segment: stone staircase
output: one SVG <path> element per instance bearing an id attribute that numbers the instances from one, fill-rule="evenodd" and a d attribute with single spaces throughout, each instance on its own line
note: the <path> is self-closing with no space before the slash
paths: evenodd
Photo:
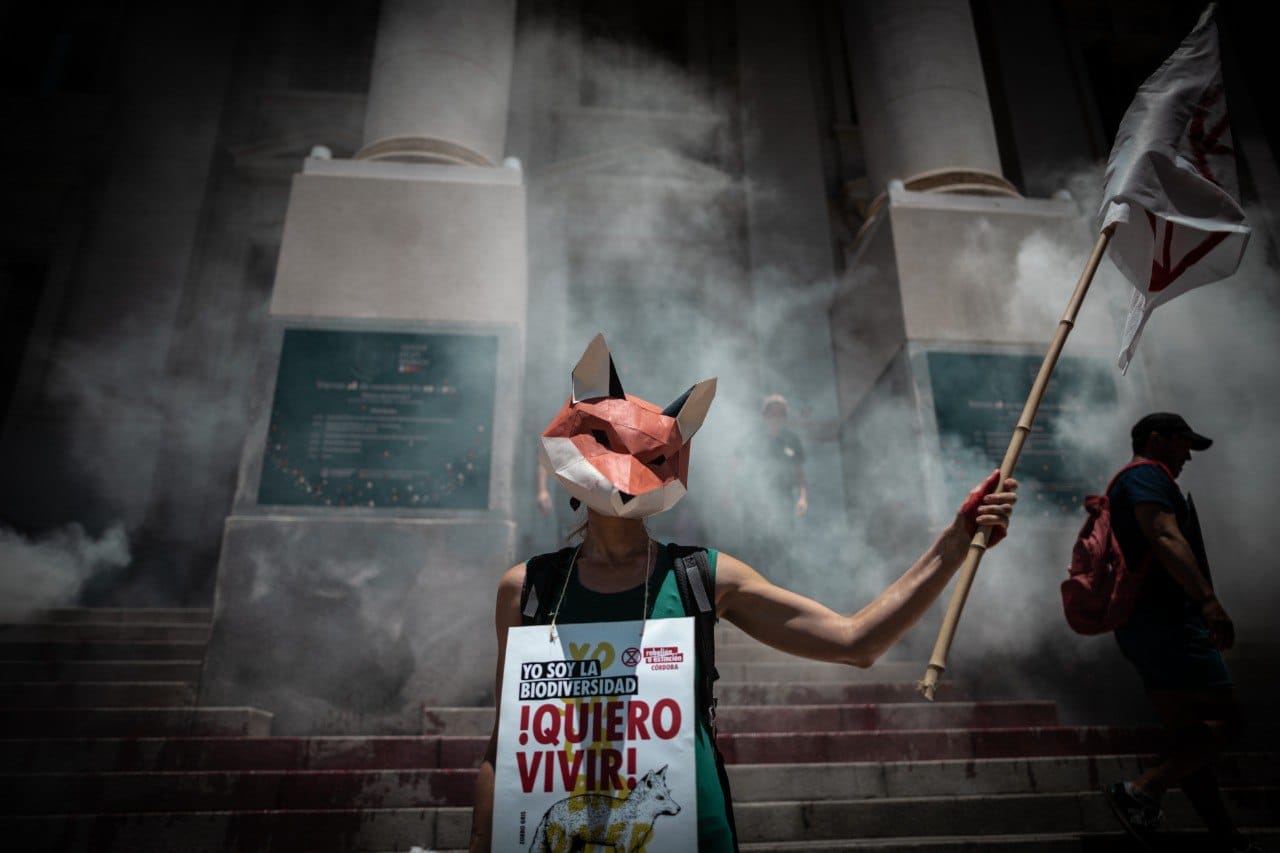
<path id="1" fill-rule="evenodd" d="M 0 835 L 7 849 L 26 851 L 211 851 L 362 851 L 457 850 L 467 844 L 474 773 L 492 722 L 491 708 L 425 708 L 422 736 L 270 737 L 271 714 L 255 709 L 194 707 L 209 611 L 63 611 L 45 613 L 34 623 L 0 626 Z M 962 684 L 944 681 L 936 703 L 921 703 L 914 689 L 919 663 L 886 662 L 866 671 L 798 661 L 761 646 L 727 625 L 718 638 L 721 747 L 729 761 L 739 827 L 745 850 L 956 851 L 1084 851 L 1129 849 L 1097 791 L 1099 783 L 1137 772 L 1159 740 L 1151 729 L 1061 726 L 1055 704 L 1035 701 L 974 701 Z M 1273 847 L 1280 838 L 1280 780 L 1273 752 L 1240 752 L 1228 756 L 1221 771 L 1229 805 L 1239 821 Z M 1178 794 L 1167 799 L 1170 849 L 1207 850 L 1196 819 Z"/>

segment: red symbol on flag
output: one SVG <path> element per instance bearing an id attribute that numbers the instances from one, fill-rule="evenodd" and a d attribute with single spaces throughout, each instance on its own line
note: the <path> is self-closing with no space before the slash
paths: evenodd
<path id="1" fill-rule="evenodd" d="M 1151 272 L 1148 289 L 1150 293 L 1158 293 L 1166 288 L 1193 265 L 1199 261 L 1228 236 L 1227 232 L 1213 232 L 1203 239 L 1180 259 L 1175 264 L 1171 259 L 1173 236 L 1177 226 L 1163 219 L 1158 219 L 1151 211 L 1146 211 L 1155 242 L 1162 245 L 1161 251 L 1153 255 Z"/>
<path id="2" fill-rule="evenodd" d="M 1192 108 L 1181 152 L 1199 175 L 1220 188 L 1224 188 L 1222 180 L 1215 174 L 1211 159 L 1235 156 L 1230 141 L 1230 126 L 1221 82 L 1215 82 L 1205 89 Z M 1168 287 L 1192 266 L 1201 260 L 1227 237 L 1227 232 L 1213 232 L 1204 237 L 1178 260 L 1173 259 L 1173 246 L 1177 235 L 1179 246 L 1184 245 L 1197 231 L 1160 219 L 1147 210 L 1147 216 L 1155 245 L 1148 288 L 1149 293 L 1159 293 Z M 1232 168 L 1233 160 L 1227 160 L 1228 168 Z"/>
<path id="3" fill-rule="evenodd" d="M 1229 122 L 1224 103 L 1221 116 L 1212 126 L 1206 127 L 1212 111 L 1223 99 L 1223 86 L 1218 83 L 1208 88 L 1194 106 L 1192 119 L 1188 127 L 1187 142 L 1191 155 L 1190 159 L 1199 174 L 1216 185 L 1221 186 L 1221 182 L 1215 177 L 1209 163 L 1209 156 L 1235 156 L 1231 146 L 1223 142 L 1223 138 L 1229 131 Z"/>
<path id="4" fill-rule="evenodd" d="M 634 667 L 640 662 L 640 650 L 634 647 L 629 647 L 622 652 L 621 657 L 621 661 L 625 666 Z"/>

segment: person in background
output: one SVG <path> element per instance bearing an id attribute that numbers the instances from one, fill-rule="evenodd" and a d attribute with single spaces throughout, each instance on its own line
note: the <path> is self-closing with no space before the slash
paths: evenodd
<path id="1" fill-rule="evenodd" d="M 799 437 L 788 425 L 788 402 L 781 394 L 769 394 L 762 399 L 760 423 L 745 440 L 739 454 L 731 500 L 738 507 L 745 546 L 752 558 L 766 564 L 778 565 L 791 546 L 796 534 L 797 520 L 805 516 L 809 509 L 803 445 Z"/>
<path id="2" fill-rule="evenodd" d="M 764 398 L 761 411 L 765 427 L 765 436 L 763 442 L 764 455 L 760 461 L 765 470 L 770 483 L 772 493 L 777 496 L 779 505 L 793 506 L 792 512 L 779 513 L 783 516 L 803 517 L 808 511 L 807 485 L 804 470 L 804 450 L 798 435 L 787 427 L 788 405 L 786 399 L 780 394 L 770 394 Z"/>
<path id="3" fill-rule="evenodd" d="M 1226 811 L 1212 765 L 1220 749 L 1239 732 L 1242 711 L 1221 652 L 1234 645 L 1234 625 L 1215 593 L 1194 507 L 1175 482 L 1193 453 L 1208 450 L 1213 441 L 1193 430 L 1181 415 L 1165 412 L 1143 416 L 1131 429 L 1132 461 L 1139 464 L 1119 474 L 1108 493 L 1113 530 L 1128 567 L 1148 566 L 1132 616 L 1115 631 L 1116 643 L 1142 679 L 1145 690 L 1169 735 L 1171 748 L 1162 761 L 1136 778 L 1104 786 L 1103 793 L 1125 830 L 1148 847 L 1163 817 L 1160 800 L 1168 788 L 1179 784 L 1209 830 L 1217 849 L 1225 851 L 1259 851 L 1235 829 Z"/>

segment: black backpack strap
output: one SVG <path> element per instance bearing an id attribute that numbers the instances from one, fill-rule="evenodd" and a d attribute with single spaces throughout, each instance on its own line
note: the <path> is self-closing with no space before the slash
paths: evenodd
<path id="1" fill-rule="evenodd" d="M 714 683 L 719 677 L 715 664 L 714 628 L 718 620 L 714 606 L 715 582 L 705 549 L 673 546 L 674 568 L 678 590 L 686 613 L 695 616 L 695 649 L 699 666 L 699 680 L 696 686 L 696 699 L 698 708 L 714 738 L 715 732 L 715 708 Z"/>
<path id="2" fill-rule="evenodd" d="M 526 562 L 525 577 L 521 595 L 521 606 L 522 624 L 526 626 L 549 623 L 558 585 L 562 583 L 575 549 L 565 548 L 557 552 L 537 555 Z"/>
<path id="3" fill-rule="evenodd" d="M 730 783 L 723 755 L 713 737 L 712 745 L 717 773 L 725 801 L 727 822 L 731 832 L 734 853 L 738 853 L 739 847 L 738 835 L 734 813 Z"/>
<path id="4" fill-rule="evenodd" d="M 720 677 L 715 664 L 715 626 L 718 621 L 715 608 L 715 578 L 705 549 L 672 545 L 676 580 L 685 613 L 695 616 L 695 649 L 699 670 L 699 680 L 696 686 L 696 701 L 711 736 L 717 773 L 726 804 L 726 814 L 733 839 L 734 850 L 738 850 L 738 840 L 730 786 L 724 760 L 716 742 L 716 712 L 717 700 L 714 694 L 714 682 Z"/>

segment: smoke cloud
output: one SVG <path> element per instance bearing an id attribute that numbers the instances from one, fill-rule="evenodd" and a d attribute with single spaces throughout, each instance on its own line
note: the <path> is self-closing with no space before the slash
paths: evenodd
<path id="1" fill-rule="evenodd" d="M 14 475 L 4 511 L 20 527 L 33 528 L 65 519 L 93 529 L 121 526 L 133 543 L 131 565 L 100 572 L 85 593 L 84 603 L 127 606 L 208 605 L 222 523 L 228 511 L 239 457 L 248 422 L 249 390 L 265 326 L 268 277 L 256 253 L 247 261 L 244 246 L 218 233 L 195 248 L 178 244 L 164 246 L 178 271 L 162 296 L 146 290 L 150 279 L 111 294 L 120 304 L 112 323 L 100 323 L 101 307 L 91 320 L 83 291 L 92 291 L 101 272 L 85 264 L 78 286 L 76 317 L 61 326 L 40 369 L 39 390 L 25 410 L 10 417 L 6 458 Z M 159 188 L 147 202 L 160 210 L 175 202 Z M 154 307 L 163 298 L 176 317 Z M 211 231 L 226 226 L 213 215 Z M 181 273 L 184 263 L 192 267 L 184 283 Z"/>
<path id="2" fill-rule="evenodd" d="M 747 195 L 779 192 L 777 187 L 752 185 L 689 128 L 704 127 L 712 138 L 731 126 L 721 100 L 656 60 L 625 75 L 626 90 L 677 104 L 671 116 L 636 114 L 618 122 L 558 120 L 554 168 L 531 162 L 531 339 L 541 327 L 567 330 L 562 346 L 530 344 L 527 446 L 564 400 L 570 366 L 595 331 L 606 333 L 626 390 L 662 404 L 698 379 L 719 375 L 719 396 L 695 444 L 688 497 L 673 511 L 651 520 L 656 536 L 683 540 L 692 535 L 740 556 L 778 582 L 846 611 L 859 608 L 902 572 L 948 521 L 963 496 L 945 483 L 981 481 L 999 461 L 976 448 L 944 458 L 922 419 L 932 417 L 903 396 L 868 399 L 859 410 L 856 434 L 843 438 L 873 450 L 844 506 L 815 507 L 808 517 L 780 526 L 781 547 L 763 550 L 752 536 L 754 497 L 776 488 L 744 451 L 763 428 L 758 405 L 767 393 L 784 392 L 791 404 L 790 425 L 808 448 L 834 440 L 835 426 L 806 418 L 807 403 L 822 391 L 797 363 L 803 350 L 777 331 L 832 298 L 832 282 L 814 282 L 800 269 L 755 270 L 740 252 Z M 1280 395 L 1274 371 L 1280 314 L 1260 233 L 1236 277 L 1193 292 L 1156 312 L 1128 377 L 1113 367 L 1130 287 L 1108 261 L 1099 271 L 1065 355 L 1095 360 L 1115 382 L 1105 398 L 1069 394 L 1056 413 L 1055 449 L 1079 465 L 1096 492 L 1130 456 L 1128 429 L 1147 410 L 1176 410 L 1219 442 L 1189 465 L 1182 484 L 1197 494 L 1221 593 L 1237 619 L 1242 637 L 1262 636 L 1280 595 L 1280 583 L 1269 570 L 1266 515 L 1280 485 L 1258 469 L 1280 420 Z M 1010 538 L 984 560 L 952 653 L 955 672 L 1004 695 L 1049 695 L 1069 701 L 1092 671 L 1113 666 L 1119 656 L 1109 638 L 1076 637 L 1064 623 L 1058 590 L 1083 513 L 1064 513 L 1033 501 L 1033 472 L 1022 471 L 1027 483 Z M 1036 231 L 1013 246 L 996 225 L 978 219 L 958 264 L 971 276 L 1011 287 L 1004 323 L 1049 342 L 1095 238 L 1101 167 L 1063 168 L 1062 187 L 1080 211 L 1075 230 Z M 533 514 L 531 489 L 525 523 L 530 551 L 550 550 L 574 523 L 565 509 L 550 523 Z M 927 659 L 949 593 L 891 656 Z M 546 35 L 541 48 L 556 54 L 556 37 Z M 621 162 L 600 153 L 626 150 Z M 1010 662 L 999 676 L 994 661 Z"/>
<path id="3" fill-rule="evenodd" d="M 0 609 L 5 619 L 24 618 L 41 609 L 76 605 L 80 590 L 87 581 L 103 570 L 125 567 L 130 561 L 129 543 L 122 524 L 113 525 L 96 538 L 76 523 L 35 537 L 28 537 L 10 529 L 0 528 Z"/>
<path id="4" fill-rule="evenodd" d="M 1129 428 L 1145 412 L 1177 411 L 1217 442 L 1209 451 L 1195 454 L 1178 485 L 1196 495 L 1217 590 L 1237 624 L 1238 650 L 1227 657 L 1253 669 L 1265 665 L 1263 644 L 1274 640 L 1268 624 L 1280 599 L 1280 583 L 1269 569 L 1268 514 L 1280 494 L 1276 479 L 1267 473 L 1274 459 L 1269 440 L 1280 424 L 1279 381 L 1270 367 L 1280 355 L 1275 269 L 1267 263 L 1267 233 L 1257 231 L 1238 272 L 1230 279 L 1193 291 L 1154 312 L 1128 377 L 1113 367 L 1131 287 L 1107 260 L 1100 269 L 1077 326 L 1110 329 L 1113 346 L 1104 363 L 1115 379 L 1116 401 L 1073 397 L 1059 415 L 1055 443 L 1064 456 L 1085 460 L 1097 493 L 1130 457 Z M 1064 703 L 1066 715 L 1108 721 L 1144 706 L 1133 674 L 1125 668 L 1110 637 L 1086 638 L 1073 635 L 1064 624 L 1058 592 L 1082 512 L 1035 519 L 1020 505 L 1011 536 L 984 561 L 957 638 L 954 665 L 1004 694 L 1053 696 Z M 1020 304 L 1042 304 L 1046 315 L 1011 317 L 1010 322 L 1044 323 L 1061 312 L 1093 240 L 1101 171 L 1090 168 L 1068 180 L 1081 202 L 1080 241 L 1063 242 L 1038 233 L 1023 241 L 1017 253 L 1015 288 L 1033 298 Z M 1113 691 L 1105 705 L 1080 688 Z M 1261 225 L 1262 211 L 1252 210 L 1250 220 Z"/>

